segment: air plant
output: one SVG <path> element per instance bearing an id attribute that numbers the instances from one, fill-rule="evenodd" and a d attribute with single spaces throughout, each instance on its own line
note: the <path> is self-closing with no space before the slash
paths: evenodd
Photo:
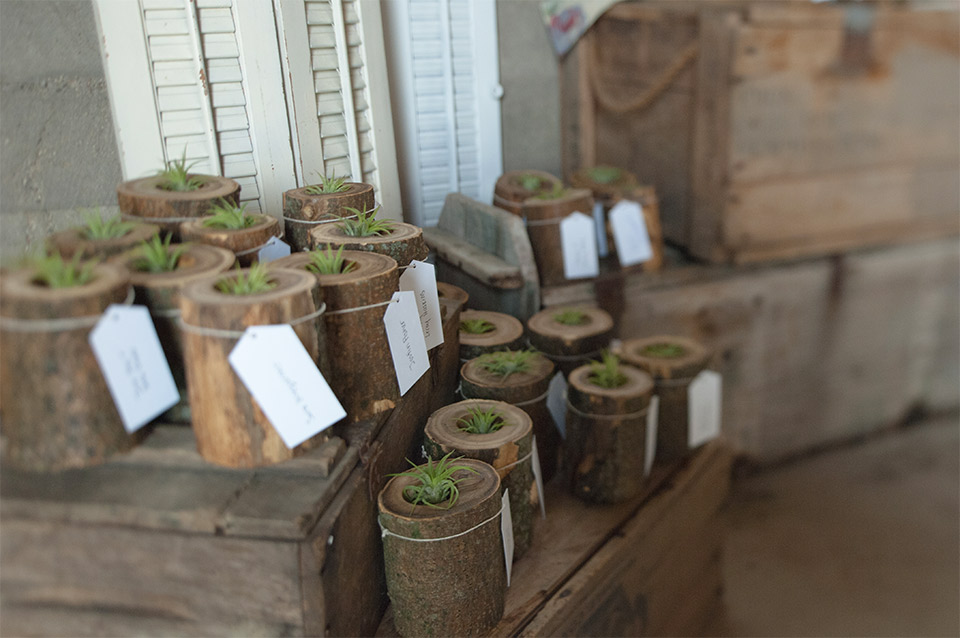
<path id="1" fill-rule="evenodd" d="M 346 177 L 337 178 L 335 174 L 329 178 L 318 172 L 317 174 L 320 180 L 319 184 L 312 185 L 305 188 L 305 192 L 312 195 L 326 194 L 342 192 L 349 190 L 350 186 L 346 183 L 347 179 Z"/>
<path id="2" fill-rule="evenodd" d="M 620 362 L 618 357 L 606 350 L 602 356 L 602 362 L 592 361 L 590 364 L 591 369 L 588 379 L 591 383 L 599 387 L 610 389 L 619 387 L 623 385 L 627 382 L 627 378 L 620 369 Z"/>
<path id="3" fill-rule="evenodd" d="M 566 309 L 553 315 L 554 321 L 566 325 L 573 326 L 582 325 L 588 322 L 588 317 L 583 311 L 576 309 Z"/>
<path id="4" fill-rule="evenodd" d="M 171 251 L 170 245 L 172 236 L 168 233 L 163 241 L 157 234 L 150 239 L 142 241 L 139 247 L 139 256 L 132 264 L 134 269 L 141 272 L 160 273 L 174 271 L 177 267 L 180 257 L 186 249 L 186 245 L 176 244 Z"/>
<path id="5" fill-rule="evenodd" d="M 538 354 L 532 350 L 506 350 L 496 352 L 486 353 L 477 358 L 477 364 L 484 370 L 494 375 L 505 379 L 514 374 L 529 371 L 531 359 Z"/>
<path id="6" fill-rule="evenodd" d="M 673 343 L 657 343 L 644 346 L 641 351 L 642 356 L 654 358 L 675 358 L 680 357 L 686 354 L 686 349 L 681 345 Z"/>
<path id="7" fill-rule="evenodd" d="M 256 216 L 246 214 L 247 203 L 238 206 L 222 198 L 220 198 L 218 203 L 209 209 L 210 216 L 204 218 L 202 223 L 203 227 L 236 230 L 248 228 L 254 225 L 259 221 Z"/>
<path id="8" fill-rule="evenodd" d="M 238 266 L 234 274 L 217 282 L 216 287 L 222 293 L 234 295 L 250 295 L 268 291 L 276 287 L 276 283 L 270 280 L 268 268 L 263 264 L 257 262 L 245 271 Z"/>
<path id="9" fill-rule="evenodd" d="M 371 211 L 362 212 L 355 208 L 345 206 L 345 210 L 354 214 L 357 219 L 345 219 L 337 225 L 347 236 L 356 237 L 365 237 L 385 235 L 389 234 L 394 230 L 395 226 L 394 221 L 382 219 L 378 220 L 375 218 L 380 209 L 380 205 Z"/>
<path id="10" fill-rule="evenodd" d="M 609 166 L 596 166 L 588 170 L 589 177 L 594 181 L 601 184 L 610 184 L 621 178 L 622 172 L 620 168 Z"/>
<path id="11" fill-rule="evenodd" d="M 536 199 L 545 200 L 559 199 L 567 194 L 567 190 L 561 183 L 554 184 L 552 190 L 544 191 L 534 196 Z"/>
<path id="12" fill-rule="evenodd" d="M 319 247 L 309 252 L 311 261 L 306 265 L 306 269 L 316 274 L 324 274 L 328 275 L 335 274 L 347 273 L 353 270 L 356 266 L 354 262 L 348 261 L 342 256 L 343 246 L 341 245 L 336 252 L 333 252 L 332 246 L 328 244 L 325 251 Z"/>
<path id="13" fill-rule="evenodd" d="M 120 214 L 105 220 L 101 216 L 99 209 L 88 211 L 85 215 L 85 225 L 81 232 L 86 239 L 93 240 L 107 240 L 122 237 L 131 231 L 137 225 L 133 223 L 122 221 Z"/>
<path id="14" fill-rule="evenodd" d="M 55 253 L 28 258 L 28 266 L 35 271 L 34 281 L 50 288 L 66 288 L 84 285 L 94 278 L 93 270 L 97 262 L 93 261 L 81 262 L 81 253 L 77 252 L 70 261 L 65 262 L 59 253 Z"/>
<path id="15" fill-rule="evenodd" d="M 520 184 L 522 188 L 528 191 L 538 191 L 541 187 L 542 181 L 540 177 L 536 175 L 527 173 L 528 174 L 521 174 L 518 178 Z"/>
<path id="16" fill-rule="evenodd" d="M 196 190 L 202 187 L 206 182 L 201 176 L 189 174 L 189 170 L 198 162 L 196 160 L 188 165 L 186 159 L 186 148 L 184 152 L 180 160 L 172 160 L 166 163 L 166 168 L 158 172 L 158 175 L 161 179 L 157 186 L 163 190 L 183 192 Z"/>
<path id="17" fill-rule="evenodd" d="M 479 318 L 461 320 L 460 331 L 470 334 L 483 334 L 495 330 L 495 325 L 487 320 Z"/>
<path id="18" fill-rule="evenodd" d="M 468 409 L 468 416 L 458 419 L 457 424 L 460 431 L 472 434 L 486 434 L 495 432 L 501 429 L 506 423 L 503 419 L 502 415 L 494 409 L 484 410 L 478 407 L 472 407 Z"/>
<path id="19" fill-rule="evenodd" d="M 428 458 L 426 463 L 419 466 L 407 459 L 413 468 L 402 475 L 412 475 L 416 483 L 406 486 L 403 491 L 404 498 L 414 506 L 420 504 L 439 509 L 449 509 L 455 505 L 459 498 L 458 484 L 467 477 L 453 478 L 454 474 L 461 470 L 477 473 L 472 467 L 453 464 L 463 457 L 450 459 L 451 452 L 435 462 Z M 402 474 L 391 474 L 388 476 L 399 476 Z"/>

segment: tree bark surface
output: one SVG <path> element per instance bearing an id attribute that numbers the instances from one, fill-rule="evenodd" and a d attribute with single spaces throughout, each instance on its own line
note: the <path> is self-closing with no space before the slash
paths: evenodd
<path id="1" fill-rule="evenodd" d="M 528 319 L 527 324 L 531 346 L 553 360 L 566 377 L 575 368 L 586 363 L 590 360 L 599 360 L 603 349 L 608 346 L 613 333 L 614 324 L 611 315 L 600 308 L 590 307 L 551 307 L 537 313 Z M 583 324 L 570 325 L 559 322 L 555 318 L 560 312 L 574 310 L 582 312 L 586 318 Z"/>
<path id="2" fill-rule="evenodd" d="M 202 219 L 185 222 L 181 224 L 181 237 L 184 242 L 193 241 L 226 249 L 234 254 L 238 263 L 241 267 L 247 267 L 258 261 L 258 249 L 263 247 L 272 237 L 282 237 L 282 227 L 279 220 L 269 215 L 257 215 L 258 222 L 250 227 L 242 229 L 228 229 L 205 227 Z"/>
<path id="3" fill-rule="evenodd" d="M 373 210 L 375 206 L 374 188 L 371 184 L 347 182 L 348 189 L 338 193 L 312 194 L 306 192 L 307 186 L 286 191 L 283 197 L 283 213 L 285 225 L 285 237 L 294 253 L 309 248 L 309 231 L 324 222 L 336 222 L 341 218 L 353 214 L 345 208 L 353 208 L 363 212 Z"/>
<path id="4" fill-rule="evenodd" d="M 122 253 L 149 239 L 160 232 L 160 228 L 157 224 L 139 223 L 125 235 L 116 238 L 97 240 L 87 238 L 82 227 L 71 228 L 51 235 L 47 241 L 48 246 L 57 252 L 65 259 L 70 259 L 80 252 L 82 260 L 97 257 L 105 259 Z"/>
<path id="5" fill-rule="evenodd" d="M 325 224 L 316 226 L 309 231 L 309 242 L 312 249 L 319 248 L 325 249 L 329 245 L 335 250 L 341 246 L 346 250 L 369 251 L 385 255 L 394 259 L 400 267 L 405 267 L 413 260 L 425 260 L 430 252 L 423 238 L 421 229 L 414 225 L 401 222 L 394 222 L 394 228 L 389 234 L 380 236 L 360 237 L 347 236 L 340 224 Z"/>
<path id="6" fill-rule="evenodd" d="M 583 189 L 571 189 L 563 197 L 546 200 L 533 197 L 523 201 L 521 213 L 528 221 L 528 233 L 539 273 L 541 285 L 545 286 L 562 284 L 567 282 L 564 272 L 560 227 L 560 221 L 576 211 L 592 217 L 593 201 L 590 191 Z"/>
<path id="7" fill-rule="evenodd" d="M 467 332 L 461 328 L 459 332 L 460 340 L 460 358 L 463 363 L 486 353 L 505 350 L 515 350 L 523 347 L 523 324 L 516 318 L 508 314 L 490 311 L 474 310 L 464 310 L 461 314 L 461 326 L 467 320 L 485 320 L 494 326 L 493 331 L 477 334 Z"/>
<path id="8" fill-rule="evenodd" d="M 239 203 L 240 185 L 234 180 L 218 176 L 201 175 L 205 183 L 199 189 L 191 191 L 169 191 L 159 187 L 160 177 L 156 176 L 123 182 L 117 188 L 118 204 L 123 218 L 132 221 L 145 221 L 159 225 L 162 232 L 172 233 L 175 242 L 179 240 L 180 223 L 187 219 L 205 216 L 212 207 L 222 198 L 234 204 Z"/>
<path id="9" fill-rule="evenodd" d="M 537 170 L 518 170 L 505 173 L 499 177 L 495 185 L 494 196 L 494 205 L 515 214 L 520 215 L 522 211 L 522 203 L 529 198 L 543 192 L 551 192 L 555 187 L 562 186 L 562 180 L 549 173 Z M 537 177 L 540 181 L 538 188 L 532 190 L 524 187 L 520 177 L 530 175 Z"/>

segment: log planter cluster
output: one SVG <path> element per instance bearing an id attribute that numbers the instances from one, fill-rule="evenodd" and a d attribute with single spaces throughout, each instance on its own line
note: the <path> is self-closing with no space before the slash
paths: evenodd
<path id="1" fill-rule="evenodd" d="M 526 219 L 529 238 L 542 285 L 547 286 L 562 284 L 568 281 L 565 277 L 560 228 L 560 224 L 566 217 L 577 211 L 591 217 L 593 209 L 593 199 L 590 190 L 573 188 L 561 191 L 554 198 L 543 195 L 529 198 L 523 202 L 520 214 Z"/>
<path id="2" fill-rule="evenodd" d="M 689 386 L 696 376 L 708 366 L 710 352 L 695 340 L 683 337 L 662 335 L 628 340 L 622 344 L 621 353 L 623 360 L 649 373 L 656 383 L 656 394 L 660 397 L 656 457 L 660 461 L 666 462 L 684 457 L 690 452 L 689 437 L 689 405 L 688 396 Z"/>
<path id="3" fill-rule="evenodd" d="M 188 191 L 171 191 L 161 187 L 163 177 L 155 176 L 123 182 L 117 188 L 118 204 L 123 218 L 132 221 L 143 221 L 159 225 L 162 231 L 173 234 L 175 240 L 179 239 L 180 224 L 195 218 L 203 217 L 221 198 L 235 204 L 239 202 L 240 186 L 236 181 L 221 176 L 197 175 L 203 182 L 199 189 Z"/>
<path id="4" fill-rule="evenodd" d="M 49 249 L 57 252 L 65 259 L 69 259 L 79 253 L 83 259 L 96 258 L 101 258 L 105 259 L 125 252 L 159 233 L 160 227 L 154 224 L 132 222 L 133 226 L 129 231 L 118 237 L 107 239 L 92 239 L 88 236 L 86 227 L 75 227 L 55 233 L 47 239 L 47 245 Z"/>
<path id="5" fill-rule="evenodd" d="M 623 376 L 621 384 L 615 387 L 602 387 L 591 380 L 595 365 L 588 364 L 576 368 L 569 376 L 565 450 L 565 464 L 573 493 L 583 500 L 600 503 L 614 503 L 629 499 L 640 491 L 643 485 L 647 422 L 647 414 L 654 386 L 653 380 L 647 373 L 628 365 L 619 365 L 619 371 Z"/>
<path id="6" fill-rule="evenodd" d="M 561 180 L 547 172 L 535 170 L 520 170 L 505 173 L 499 177 L 495 185 L 493 203 L 498 207 L 518 215 L 521 215 L 523 202 L 542 193 L 549 192 L 563 186 Z"/>
<path id="7" fill-rule="evenodd" d="M 109 305 L 127 302 L 131 292 L 128 272 L 117 265 L 101 264 L 94 267 L 92 280 L 84 284 L 67 288 L 51 288 L 39 282 L 34 269 L 26 268 L 6 273 L 3 277 L 0 298 L 0 426 L 5 439 L 4 462 L 22 470 L 51 471 L 98 464 L 114 454 L 132 448 L 136 438 L 126 433 L 88 340 L 90 332 Z"/>
<path id="8" fill-rule="evenodd" d="M 433 413 L 427 421 L 424 432 L 424 450 L 429 458 L 437 460 L 448 454 L 476 459 L 491 465 L 499 474 L 503 489 L 509 491 L 515 548 L 514 558 L 519 559 L 530 546 L 539 503 L 539 497 L 533 471 L 533 425 L 530 416 L 520 408 L 500 401 L 470 399 L 448 405 Z M 496 415 L 503 425 L 498 430 L 487 433 L 472 433 L 464 429 L 464 421 L 470 418 L 472 410 L 488 411 Z"/>
<path id="9" fill-rule="evenodd" d="M 516 318 L 508 314 L 490 311 L 472 310 L 466 310 L 461 313 L 461 321 L 459 334 L 460 340 L 460 360 L 464 362 L 489 352 L 520 349 L 523 344 L 523 324 Z M 478 332 L 469 327 L 479 325 L 484 332 Z M 486 322 L 481 324 L 473 322 Z"/>
<path id="10" fill-rule="evenodd" d="M 614 324 L 610 314 L 600 308 L 576 306 L 578 307 L 551 307 L 535 314 L 527 322 L 530 345 L 552 360 L 567 377 L 572 370 L 592 359 L 599 359 L 602 350 L 608 345 L 613 334 Z"/>
<path id="11" fill-rule="evenodd" d="M 298 252 L 310 247 L 309 231 L 321 225 L 336 222 L 341 218 L 352 214 L 345 208 L 352 208 L 362 211 L 372 210 L 375 205 L 374 190 L 371 184 L 347 182 L 345 191 L 332 193 L 312 194 L 307 192 L 309 186 L 285 191 L 283 198 L 283 212 L 285 232 L 285 241 L 290 244 L 292 252 Z"/>
<path id="12" fill-rule="evenodd" d="M 487 464 L 473 459 L 459 459 L 454 463 L 471 469 L 458 470 L 453 476 L 458 479 L 459 497 L 453 505 L 442 503 L 437 506 L 413 505 L 404 497 L 405 488 L 416 483 L 412 470 L 394 477 L 385 485 L 378 498 L 379 522 L 383 530 L 383 548 L 388 592 L 392 605 L 395 629 L 403 636 L 481 636 L 495 626 L 503 614 L 506 591 L 506 576 L 500 528 L 501 486 L 497 471 Z"/>
<path id="13" fill-rule="evenodd" d="M 311 248 L 325 248 L 330 245 L 335 250 L 341 246 L 346 250 L 375 252 L 393 258 L 400 267 L 405 267 L 413 260 L 425 260 L 430 251 L 423 238 L 421 228 L 411 224 L 400 222 L 391 222 L 391 231 L 385 234 L 362 237 L 351 236 L 346 233 L 341 222 L 337 223 L 317 225 L 309 231 L 309 243 Z"/>
<path id="14" fill-rule="evenodd" d="M 319 288 L 315 278 L 308 273 L 290 270 L 275 269 L 270 271 L 270 280 L 274 287 L 268 291 L 244 295 L 227 294 L 218 289 L 218 283 L 248 271 L 235 271 L 201 279 L 186 286 L 180 296 L 186 374 L 193 426 L 199 452 L 207 460 L 215 464 L 232 467 L 254 467 L 273 464 L 292 458 L 326 440 L 327 434 L 322 432 L 293 449 L 288 448 L 231 367 L 228 357 L 246 328 L 254 325 L 290 324 L 309 355 L 319 363 L 322 351 L 317 318 L 305 319 L 316 313 L 320 303 Z"/>
<path id="15" fill-rule="evenodd" d="M 247 267 L 258 261 L 258 252 L 273 237 L 283 237 L 283 229 L 278 219 L 266 214 L 257 214 L 252 216 L 258 221 L 251 226 L 240 229 L 231 229 L 208 226 L 206 220 L 200 219 L 183 222 L 179 228 L 182 241 L 192 241 L 219 247 L 231 251 L 241 267 Z"/>

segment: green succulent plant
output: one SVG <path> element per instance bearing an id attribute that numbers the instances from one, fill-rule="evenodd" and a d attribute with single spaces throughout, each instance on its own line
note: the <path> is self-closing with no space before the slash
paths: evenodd
<path id="1" fill-rule="evenodd" d="M 345 219 L 337 225 L 347 236 L 356 237 L 365 237 L 387 235 L 391 233 L 395 227 L 395 223 L 391 220 L 381 219 L 379 220 L 375 219 L 376 215 L 380 210 L 380 206 L 368 212 L 362 212 L 355 208 L 345 206 L 345 210 L 354 214 L 357 219 Z"/>
<path id="2" fill-rule="evenodd" d="M 269 291 L 276 287 L 276 283 L 270 280 L 269 271 L 263 263 L 255 263 L 245 271 L 238 266 L 233 274 L 218 281 L 215 288 L 223 293 L 233 295 L 250 295 Z"/>
<path id="3" fill-rule="evenodd" d="M 203 177 L 189 174 L 189 170 L 197 163 L 197 160 L 187 165 L 186 154 L 186 148 L 180 160 L 172 160 L 166 163 L 166 168 L 158 172 L 158 175 L 161 179 L 158 185 L 161 189 L 172 191 L 183 192 L 197 190 L 203 186 L 206 182 Z"/>
<path id="4" fill-rule="evenodd" d="M 566 325 L 574 326 L 587 324 L 588 320 L 588 316 L 583 311 L 576 309 L 566 309 L 553 315 L 554 321 Z"/>
<path id="5" fill-rule="evenodd" d="M 536 199 L 543 200 L 547 200 L 558 199 L 566 195 L 568 191 L 562 184 L 558 183 L 553 185 L 552 189 L 541 192 L 534 196 Z"/>
<path id="6" fill-rule="evenodd" d="M 541 178 L 537 175 L 526 173 L 528 174 L 522 174 L 517 178 L 522 188 L 528 191 L 537 191 L 541 188 L 542 182 Z"/>
<path id="7" fill-rule="evenodd" d="M 602 362 L 592 361 L 590 364 L 590 373 L 588 376 L 588 381 L 599 387 L 610 389 L 619 387 L 623 385 L 627 382 L 627 378 L 620 369 L 620 362 L 617 356 L 607 351 L 602 354 Z"/>
<path id="8" fill-rule="evenodd" d="M 477 365 L 482 369 L 504 380 L 514 374 L 525 372 L 530 369 L 531 361 L 538 354 L 532 350 L 506 350 L 496 352 L 486 353 L 477 358 Z"/>
<path id="9" fill-rule="evenodd" d="M 59 253 L 54 252 L 50 254 L 31 257 L 27 259 L 27 265 L 35 271 L 34 281 L 50 288 L 66 288 L 84 285 L 94 278 L 93 270 L 98 262 L 90 261 L 81 262 L 82 252 L 75 253 L 71 261 L 64 261 Z"/>
<path id="10" fill-rule="evenodd" d="M 319 247 L 309 252 L 311 261 L 306 265 L 306 269 L 316 274 L 336 274 L 347 273 L 353 270 L 356 266 L 355 262 L 348 261 L 342 256 L 343 248 L 342 244 L 335 253 L 330 245 L 328 244 L 325 251 Z"/>
<path id="11" fill-rule="evenodd" d="M 589 169 L 588 174 L 593 181 L 602 184 L 610 184 L 620 179 L 622 172 L 620 168 L 609 166 L 596 166 Z"/>
<path id="12" fill-rule="evenodd" d="M 254 226 L 259 220 L 257 216 L 246 214 L 247 203 L 238 206 L 223 198 L 220 198 L 217 204 L 209 208 L 210 216 L 203 218 L 202 225 L 209 228 L 214 228 L 236 230 L 247 228 Z"/>
<path id="13" fill-rule="evenodd" d="M 502 415 L 493 408 L 485 410 L 475 406 L 468 409 L 468 415 L 457 420 L 458 430 L 472 434 L 486 434 L 498 431 L 507 424 L 504 420 Z"/>
<path id="14" fill-rule="evenodd" d="M 99 209 L 87 211 L 84 217 L 85 224 L 81 232 L 86 239 L 93 240 L 107 240 L 121 237 L 129 233 L 135 228 L 136 223 L 123 221 L 119 214 L 105 220 L 102 217 Z"/>
<path id="15" fill-rule="evenodd" d="M 351 187 L 346 183 L 348 178 L 344 177 L 337 178 L 335 174 L 329 178 L 322 174 L 317 172 L 320 182 L 319 184 L 311 185 L 305 188 L 305 192 L 312 195 L 327 194 L 347 191 Z"/>
<path id="16" fill-rule="evenodd" d="M 138 247 L 139 255 L 132 263 L 132 267 L 137 271 L 155 273 L 171 272 L 176 270 L 180 258 L 187 247 L 185 244 L 177 244 L 170 250 L 172 235 L 168 234 L 162 241 L 158 234 L 147 240 L 142 241 Z"/>
<path id="17" fill-rule="evenodd" d="M 653 358 L 675 358 L 680 357 L 686 354 L 686 349 L 681 345 L 673 343 L 658 343 L 645 346 L 641 349 L 641 355 Z"/>
<path id="18" fill-rule="evenodd" d="M 425 464 L 417 465 L 407 459 L 413 469 L 402 474 L 414 476 L 416 482 L 405 487 L 403 491 L 404 498 L 415 507 L 420 504 L 439 509 L 449 509 L 455 505 L 459 498 L 459 491 L 458 484 L 467 477 L 453 478 L 454 473 L 463 470 L 476 474 L 476 470 L 468 466 L 454 464 L 463 457 L 450 459 L 452 451 L 435 462 L 428 458 Z M 401 474 L 391 474 L 388 476 L 397 476 Z"/>
<path id="19" fill-rule="evenodd" d="M 460 331 L 469 334 L 483 334 L 495 330 L 495 325 L 487 320 L 479 318 L 461 320 Z"/>

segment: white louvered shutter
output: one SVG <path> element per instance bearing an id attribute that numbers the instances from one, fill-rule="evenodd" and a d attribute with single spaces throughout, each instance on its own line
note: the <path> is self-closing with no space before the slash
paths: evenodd
<path id="1" fill-rule="evenodd" d="M 418 224 L 436 225 L 446 194 L 458 191 L 483 202 L 490 199 L 495 181 L 502 171 L 498 63 L 495 0 L 397 0 L 386 3 L 389 61 L 398 145 L 401 152 L 400 170 L 402 177 L 404 201 Z"/>

